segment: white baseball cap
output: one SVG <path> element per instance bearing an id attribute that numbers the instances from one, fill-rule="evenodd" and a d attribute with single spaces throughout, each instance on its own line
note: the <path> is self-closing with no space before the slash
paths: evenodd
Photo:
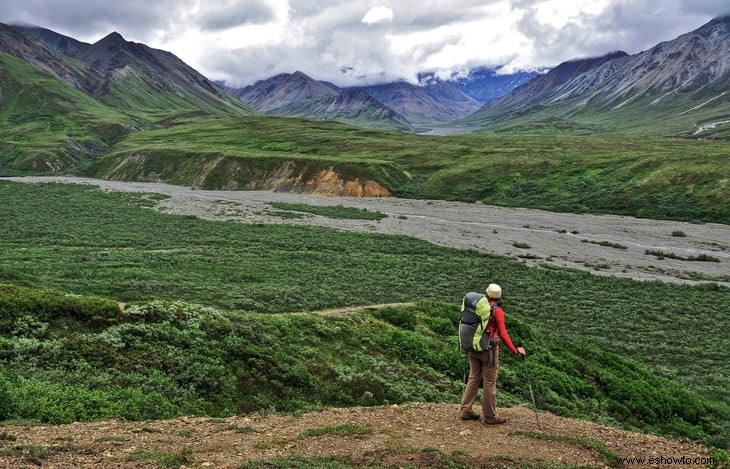
<path id="1" fill-rule="evenodd" d="M 500 299 L 502 293 L 501 288 L 499 285 L 492 283 L 486 288 L 486 293 L 489 298 L 496 299 Z"/>

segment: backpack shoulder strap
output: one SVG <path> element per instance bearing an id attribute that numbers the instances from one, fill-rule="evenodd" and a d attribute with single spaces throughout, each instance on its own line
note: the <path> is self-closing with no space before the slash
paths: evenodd
<path id="1" fill-rule="evenodd" d="M 498 305 L 496 303 L 491 305 L 490 306 L 490 314 L 488 322 L 493 322 L 494 314 L 494 312 Z"/>

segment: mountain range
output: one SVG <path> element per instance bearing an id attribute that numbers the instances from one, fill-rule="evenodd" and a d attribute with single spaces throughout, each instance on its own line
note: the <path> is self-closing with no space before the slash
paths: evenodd
<path id="1" fill-rule="evenodd" d="M 477 69 L 464 76 L 444 81 L 424 72 L 417 85 L 403 81 L 359 88 L 365 91 L 377 101 L 367 106 L 385 106 L 396 113 L 379 112 L 372 115 L 382 118 L 381 127 L 408 130 L 425 131 L 431 128 L 520 132 L 556 132 L 580 134 L 602 132 L 615 132 L 719 138 L 729 136 L 730 110 L 729 32 L 730 15 L 713 20 L 698 29 L 634 55 L 618 50 L 602 56 L 567 61 L 544 73 L 522 72 L 510 75 L 501 75 L 490 69 Z M 317 81 L 300 72 L 270 78 L 233 92 L 252 107 L 269 114 L 339 120 L 337 107 L 327 105 L 329 114 L 322 114 L 323 103 L 344 91 L 329 83 Z"/>
<path id="2" fill-rule="evenodd" d="M 494 130 L 523 131 L 533 132 L 537 129 L 571 129 L 577 132 L 625 132 L 664 135 L 727 138 L 730 134 L 727 125 L 730 119 L 730 16 L 722 16 L 693 31 L 634 55 L 618 52 L 599 58 L 566 62 L 514 89 L 500 98 L 489 103 L 466 119 L 470 125 Z"/>
<path id="3" fill-rule="evenodd" d="M 289 74 L 280 74 L 266 80 L 262 80 L 240 89 L 228 88 L 229 92 L 259 111 L 272 115 L 300 117 L 318 120 L 337 120 L 353 124 L 386 129 L 406 131 L 413 130 L 412 126 L 402 115 L 378 101 L 370 94 L 360 89 L 341 89 L 332 83 L 317 81 L 300 71 Z"/>
<path id="4" fill-rule="evenodd" d="M 266 114 L 308 118 L 322 120 L 337 120 L 366 126 L 411 131 L 422 125 L 449 122 L 469 115 L 480 109 L 480 103 L 459 89 L 455 84 L 433 78 L 423 84 L 413 84 L 403 81 L 372 86 L 341 88 L 329 82 L 318 81 L 300 71 L 292 73 L 280 74 L 242 88 L 228 88 L 229 92 L 254 108 Z"/>
<path id="5" fill-rule="evenodd" d="M 344 122 L 358 126 L 410 132 L 442 131 L 446 133 L 477 131 L 589 134 L 598 133 L 622 133 L 710 138 L 730 138 L 730 15 L 714 19 L 699 28 L 634 55 L 619 51 L 600 57 L 567 61 L 544 73 L 527 72 L 503 76 L 490 69 L 476 69 L 466 75 L 445 80 L 424 72 L 417 83 L 399 82 L 345 89 L 298 72 L 279 75 L 236 90 L 212 81 L 169 52 L 126 40 L 115 31 L 92 45 L 41 27 L 0 25 L 0 165 L 18 170 L 53 171 L 97 157 L 130 132 L 166 126 L 175 121 L 201 118 L 265 114 Z"/>

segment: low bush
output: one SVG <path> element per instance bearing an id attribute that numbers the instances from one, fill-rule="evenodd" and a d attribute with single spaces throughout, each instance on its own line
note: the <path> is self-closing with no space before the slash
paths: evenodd
<path id="1" fill-rule="evenodd" d="M 98 329 L 122 321 L 122 316 L 119 305 L 113 301 L 101 298 L 68 294 L 51 291 L 40 290 L 11 285 L 0 284 L 0 333 L 7 333 L 18 327 L 23 328 L 20 323 L 28 321 L 31 316 L 33 321 L 37 321 L 36 326 L 42 323 L 52 323 L 59 328 L 80 327 L 87 329 Z M 26 325 L 25 330 L 35 327 L 31 325 Z"/>

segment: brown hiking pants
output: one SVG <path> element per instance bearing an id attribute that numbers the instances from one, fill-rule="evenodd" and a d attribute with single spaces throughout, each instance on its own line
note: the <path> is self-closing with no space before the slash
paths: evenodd
<path id="1" fill-rule="evenodd" d="M 493 418 L 497 417 L 496 402 L 496 383 L 498 372 L 499 360 L 498 346 L 487 351 L 479 352 L 468 352 L 467 354 L 469 361 L 470 371 L 467 383 L 462 397 L 460 410 L 462 415 L 470 412 L 477 398 L 480 380 L 483 380 L 482 418 Z"/>

